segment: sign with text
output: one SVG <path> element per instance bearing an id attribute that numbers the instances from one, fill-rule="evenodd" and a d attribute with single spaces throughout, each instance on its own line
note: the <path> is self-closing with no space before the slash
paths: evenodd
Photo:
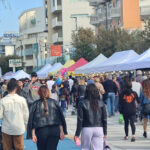
<path id="1" fill-rule="evenodd" d="M 22 60 L 20 59 L 9 59 L 9 67 L 21 67 L 22 65 Z"/>
<path id="2" fill-rule="evenodd" d="M 51 56 L 61 56 L 61 45 L 52 45 L 50 48 Z"/>

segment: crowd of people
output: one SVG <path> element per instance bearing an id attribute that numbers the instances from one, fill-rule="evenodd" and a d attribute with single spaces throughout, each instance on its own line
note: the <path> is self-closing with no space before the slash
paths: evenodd
<path id="1" fill-rule="evenodd" d="M 0 83 L 1 94 L 0 107 L 0 119 L 2 119 L 2 127 L 1 129 L 3 150 L 24 150 L 23 138 L 26 128 L 27 130 L 27 139 L 32 139 L 37 145 L 38 150 L 56 150 L 60 138 L 62 141 L 67 133 L 67 127 L 65 119 L 67 110 L 71 104 L 77 112 L 77 126 L 74 139 L 76 143 L 80 141 L 80 133 L 81 135 L 81 150 L 91 150 L 91 144 L 94 150 L 103 150 L 105 140 L 107 137 L 107 117 L 113 117 L 118 112 L 123 115 L 124 121 L 125 136 L 124 139 L 129 140 L 128 128 L 130 123 L 132 131 L 131 143 L 136 140 L 136 130 L 135 121 L 143 121 L 143 136 L 147 139 L 147 127 L 148 119 L 150 119 L 150 79 L 142 76 L 142 71 L 137 71 L 137 77 L 131 76 L 119 76 L 118 74 L 103 76 L 97 76 L 91 75 L 87 77 L 75 77 L 69 76 L 69 77 L 58 75 L 55 77 L 50 75 L 49 79 L 38 79 L 37 75 L 34 71 L 31 75 L 31 79 L 26 78 L 19 80 L 13 79 L 6 81 Z"/>

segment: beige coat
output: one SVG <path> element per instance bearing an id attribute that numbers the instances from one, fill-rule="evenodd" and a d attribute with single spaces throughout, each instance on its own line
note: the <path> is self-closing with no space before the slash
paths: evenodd
<path id="1" fill-rule="evenodd" d="M 105 91 L 104 88 L 102 84 L 98 82 L 95 83 L 95 84 L 99 91 L 99 94 L 102 95 L 106 92 Z"/>

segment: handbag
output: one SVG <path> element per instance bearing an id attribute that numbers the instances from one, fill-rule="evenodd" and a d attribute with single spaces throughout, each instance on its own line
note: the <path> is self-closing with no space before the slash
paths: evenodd
<path id="1" fill-rule="evenodd" d="M 111 150 L 111 149 L 106 140 L 105 138 L 104 141 L 104 149 L 102 150 Z"/>
<path id="2" fill-rule="evenodd" d="M 148 104 L 144 104 L 143 106 L 143 110 L 142 111 L 144 115 L 150 115 L 150 103 Z"/>
<path id="3" fill-rule="evenodd" d="M 119 116 L 119 123 L 122 124 L 124 119 L 123 115 L 121 113 Z"/>

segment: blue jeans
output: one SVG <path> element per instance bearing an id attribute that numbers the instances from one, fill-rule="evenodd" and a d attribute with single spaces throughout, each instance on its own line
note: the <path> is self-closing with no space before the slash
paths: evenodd
<path id="1" fill-rule="evenodd" d="M 65 118 L 66 116 L 66 108 L 62 108 L 61 106 L 61 109 L 64 115 Z"/>
<path id="2" fill-rule="evenodd" d="M 109 116 L 114 115 L 115 109 L 115 93 L 110 92 L 111 93 L 108 93 L 107 104 L 108 114 L 111 115 Z"/>
<path id="3" fill-rule="evenodd" d="M 116 96 L 115 99 L 115 112 L 119 111 L 118 110 L 119 100 L 119 96 Z"/>

